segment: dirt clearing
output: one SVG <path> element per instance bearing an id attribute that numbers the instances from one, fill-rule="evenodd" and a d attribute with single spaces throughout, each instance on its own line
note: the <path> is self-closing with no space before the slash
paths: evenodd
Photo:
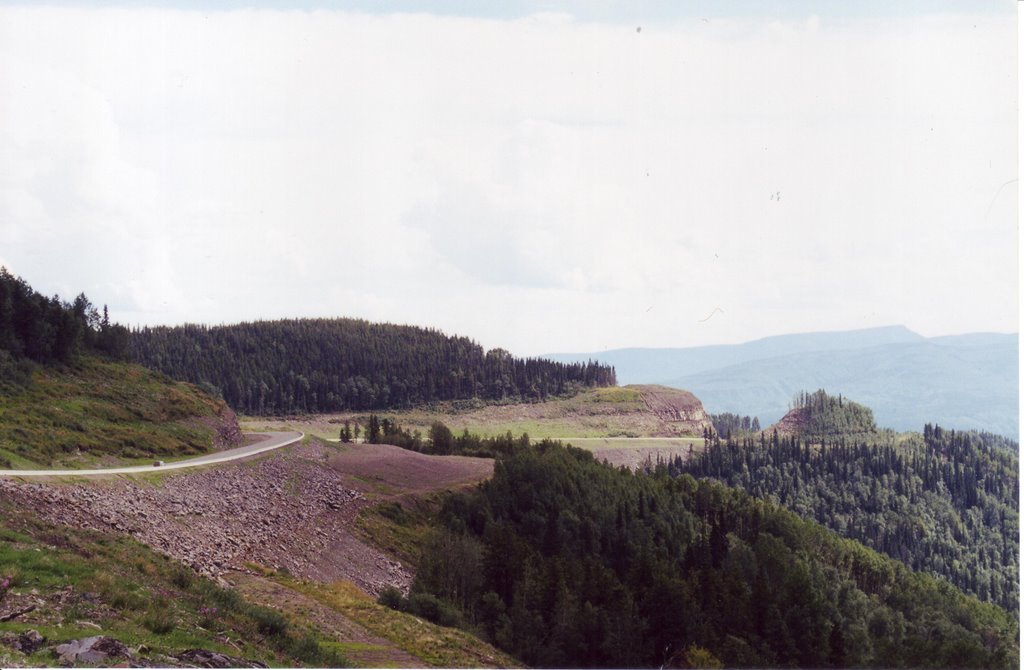
<path id="1" fill-rule="evenodd" d="M 457 456 L 429 456 L 390 445 L 378 444 L 352 444 L 339 446 L 338 452 L 330 457 L 329 462 L 332 469 L 348 478 L 348 485 L 365 493 L 392 494 L 412 494 L 452 488 L 459 488 L 485 480 L 493 474 L 494 463 L 492 459 Z"/>

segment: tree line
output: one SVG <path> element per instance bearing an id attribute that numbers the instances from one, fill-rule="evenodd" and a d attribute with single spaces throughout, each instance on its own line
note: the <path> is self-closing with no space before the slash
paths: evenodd
<path id="1" fill-rule="evenodd" d="M 14 276 L 5 267 L 0 267 L 0 369 L 8 382 L 15 377 L 23 382 L 29 368 L 25 365 L 29 361 L 42 364 L 68 363 L 81 353 L 99 353 L 118 358 L 125 357 L 128 345 L 128 329 L 110 321 L 106 305 L 101 313 L 82 292 L 70 303 L 57 296 L 47 297 L 32 288 L 24 279 Z"/>
<path id="2" fill-rule="evenodd" d="M 546 441 L 538 445 L 517 447 L 497 457 L 493 478 L 470 491 L 448 494 L 440 514 L 441 527 L 425 550 L 409 597 L 391 591 L 381 594 L 382 602 L 444 623 L 470 629 L 531 667 L 745 666 L 848 667 L 1017 667 L 1016 622 L 1006 611 L 963 594 L 946 583 L 922 574 L 775 505 L 713 481 L 670 475 L 666 464 L 638 473 L 597 462 L 590 453 Z"/>
<path id="3" fill-rule="evenodd" d="M 714 427 L 714 434 L 721 436 L 730 435 L 734 433 L 749 432 L 760 432 L 761 426 L 758 417 L 744 416 L 728 412 L 716 414 L 710 414 L 709 417 Z M 707 437 L 713 434 L 708 431 L 705 431 Z"/>
<path id="4" fill-rule="evenodd" d="M 870 436 L 878 432 L 871 409 L 848 399 L 843 399 L 842 395 L 834 396 L 828 394 L 825 390 L 820 389 L 812 393 L 803 391 L 796 394 L 790 408 L 799 412 L 801 420 L 800 434 L 810 440 L 834 440 L 840 437 L 846 438 Z"/>
<path id="5" fill-rule="evenodd" d="M 509 430 L 504 436 L 484 437 L 470 433 L 466 428 L 461 435 L 456 435 L 442 422 L 434 420 L 425 436 L 418 430 L 411 431 L 402 427 L 395 419 L 370 414 L 366 421 L 366 426 L 363 430 L 358 421 L 345 420 L 339 434 L 342 443 L 349 443 L 359 438 L 361 432 L 365 437 L 365 441 L 372 444 L 383 443 L 430 455 L 455 455 L 492 458 L 502 455 L 510 455 L 514 449 L 526 449 L 530 444 L 530 437 L 525 433 L 516 438 Z"/>
<path id="6" fill-rule="evenodd" d="M 667 464 L 670 474 L 712 478 L 778 504 L 903 562 L 909 567 L 944 578 L 962 590 L 1016 613 L 1019 599 L 1018 530 L 1018 445 L 1013 441 L 987 433 L 945 430 L 928 424 L 923 432 L 897 445 L 837 442 L 814 446 L 796 437 L 765 436 L 712 442 L 687 462 L 677 457 Z"/>
<path id="7" fill-rule="evenodd" d="M 294 320 L 262 321 L 225 326 L 146 327 L 131 332 L 131 350 L 134 360 L 177 379 L 193 382 L 222 396 L 234 409 L 244 413 L 258 415 L 406 407 L 440 401 L 479 399 L 490 401 L 532 401 L 575 392 L 583 388 L 615 385 L 615 368 L 597 363 L 561 363 L 535 358 L 518 358 L 501 349 L 485 350 L 472 340 L 418 327 L 373 323 L 355 319 L 300 319 Z"/>

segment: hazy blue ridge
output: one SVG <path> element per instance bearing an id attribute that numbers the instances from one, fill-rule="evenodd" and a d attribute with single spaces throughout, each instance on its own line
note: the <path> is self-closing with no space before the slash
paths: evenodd
<path id="1" fill-rule="evenodd" d="M 587 353 L 565 353 L 545 354 L 541 357 L 560 362 L 597 360 L 615 366 L 619 384 L 661 383 L 684 376 L 746 362 L 778 356 L 815 351 L 847 350 L 893 343 L 925 341 L 923 337 L 902 326 L 891 326 L 871 329 L 772 336 L 740 344 L 680 348 L 629 348 Z"/>
<path id="2" fill-rule="evenodd" d="M 784 416 L 795 392 L 826 388 L 832 394 L 840 393 L 873 409 L 878 425 L 901 430 L 920 430 L 927 421 L 955 429 L 979 429 L 1017 438 L 1019 430 L 1018 395 L 1018 335 L 979 333 L 926 339 L 902 327 L 771 337 L 746 344 L 682 349 L 621 350 L 581 355 L 615 366 L 620 383 L 659 383 L 695 392 L 710 413 L 730 412 L 758 417 L 764 427 Z M 555 360 L 577 360 L 569 356 L 554 355 Z"/>

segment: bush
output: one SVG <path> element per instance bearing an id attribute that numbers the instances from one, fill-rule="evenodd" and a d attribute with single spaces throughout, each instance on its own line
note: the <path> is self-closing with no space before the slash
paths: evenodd
<path id="1" fill-rule="evenodd" d="M 381 504 L 377 510 L 380 515 L 393 522 L 400 525 L 405 525 L 408 521 L 408 516 L 400 503 L 394 502 L 387 502 Z"/>
<path id="2" fill-rule="evenodd" d="M 264 635 L 270 637 L 284 636 L 288 628 L 288 622 L 279 612 L 262 607 L 254 606 L 246 613 L 256 622 L 259 632 Z"/>
<path id="3" fill-rule="evenodd" d="M 174 630 L 175 626 L 175 622 L 167 607 L 151 609 L 141 621 L 142 625 L 153 633 L 161 635 L 166 634 Z"/>
<path id="4" fill-rule="evenodd" d="M 377 603 L 398 611 L 405 611 L 407 606 L 407 602 L 398 589 L 389 585 L 382 590 L 378 596 Z"/>
<path id="5" fill-rule="evenodd" d="M 453 606 L 428 593 L 413 593 L 408 600 L 408 612 L 442 626 L 451 627 L 463 627 L 463 621 L 460 612 Z"/>
<path id="6" fill-rule="evenodd" d="M 193 574 L 191 570 L 184 566 L 175 566 L 171 578 L 172 583 L 179 588 L 184 589 L 188 589 L 192 586 L 193 580 Z"/>

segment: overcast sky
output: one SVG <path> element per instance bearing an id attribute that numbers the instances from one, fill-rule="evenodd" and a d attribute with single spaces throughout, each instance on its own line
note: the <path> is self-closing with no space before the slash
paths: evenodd
<path id="1" fill-rule="evenodd" d="M 204 11 L 200 2 L 35 7 L 0 3 L 0 263 L 44 293 L 70 298 L 82 291 L 126 325 L 229 322 L 278 317 L 347 316 L 435 327 L 524 355 L 635 346 L 683 346 L 744 341 L 772 334 L 904 324 L 925 335 L 1017 330 L 1017 15 L 1013 0 L 989 3 L 857 3 L 857 14 L 843 14 L 848 3 L 586 3 L 580 2 L 442 3 L 232 2 L 230 10 Z"/>

